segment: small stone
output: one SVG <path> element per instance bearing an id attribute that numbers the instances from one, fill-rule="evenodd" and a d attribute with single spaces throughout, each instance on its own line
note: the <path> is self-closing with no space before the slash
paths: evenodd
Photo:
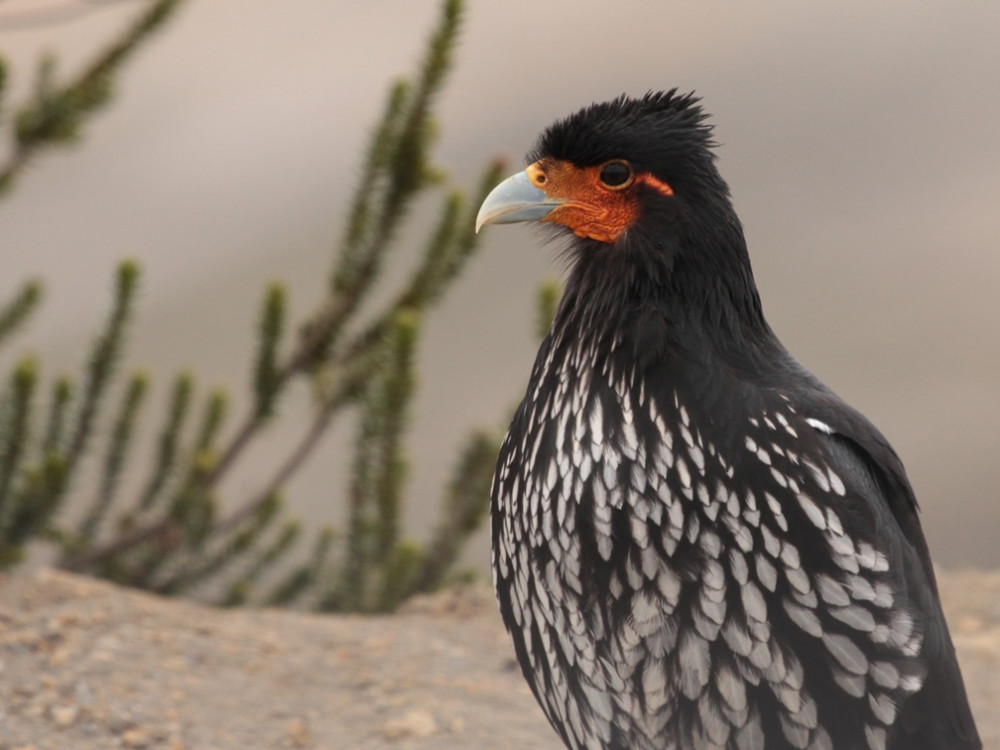
<path id="1" fill-rule="evenodd" d="M 49 662 L 50 666 L 57 667 L 64 666 L 69 662 L 71 654 L 68 648 L 61 646 L 57 646 L 52 652 L 49 657 Z"/>
<path id="2" fill-rule="evenodd" d="M 313 739 L 306 723 L 302 718 L 293 718 L 286 726 L 286 734 L 289 747 L 297 748 L 308 748 L 313 746 Z"/>
<path id="3" fill-rule="evenodd" d="M 138 728 L 131 728 L 122 733 L 121 738 L 124 746 L 128 748 L 142 748 L 146 747 L 148 740 L 147 734 L 142 730 Z"/>
<path id="4" fill-rule="evenodd" d="M 433 717 L 429 712 L 421 710 L 412 710 L 399 717 L 388 721 L 382 727 L 382 734 L 389 740 L 399 740 L 409 738 L 423 738 L 434 734 L 438 731 L 438 727 Z"/>
<path id="5" fill-rule="evenodd" d="M 975 634 L 984 630 L 987 624 L 980 618 L 974 615 L 965 615 L 956 619 L 954 627 L 955 633 L 966 634 Z"/>
<path id="6" fill-rule="evenodd" d="M 57 728 L 63 729 L 67 728 L 75 723 L 79 715 L 80 710 L 78 706 L 74 705 L 65 705 L 52 708 L 51 713 L 52 719 Z"/>

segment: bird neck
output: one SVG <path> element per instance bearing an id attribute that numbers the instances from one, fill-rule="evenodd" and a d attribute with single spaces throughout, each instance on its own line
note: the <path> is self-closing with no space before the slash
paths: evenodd
<path id="1" fill-rule="evenodd" d="M 721 362 L 744 369 L 764 366 L 783 350 L 764 318 L 740 225 L 733 215 L 731 222 L 712 222 L 707 230 L 690 224 L 682 236 L 639 237 L 616 246 L 583 240 L 575 249 L 573 269 L 553 325 L 554 341 L 574 341 L 596 352 L 619 351 L 640 365 L 670 362 L 715 367 Z"/>

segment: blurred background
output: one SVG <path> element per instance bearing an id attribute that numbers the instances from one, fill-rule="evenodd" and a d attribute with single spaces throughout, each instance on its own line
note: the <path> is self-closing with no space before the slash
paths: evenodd
<path id="1" fill-rule="evenodd" d="M 720 162 L 744 225 L 766 314 L 790 351 L 884 431 L 904 460 L 922 506 L 925 530 L 937 562 L 944 567 L 1000 565 L 1000 48 L 1000 5 L 986 0 L 808 3 L 779 0 L 737 4 L 470 0 L 456 67 L 438 106 L 442 130 L 437 153 L 456 184 L 472 186 L 484 162 L 500 154 L 514 171 L 541 128 L 591 101 L 673 87 L 698 90 L 716 125 Z M 412 70 L 437 15 L 437 0 L 295 0 L 192 0 L 124 72 L 115 102 L 90 123 L 79 146 L 42 155 L 0 206 L 0 296 L 8 296 L 28 276 L 46 280 L 45 307 L 12 349 L 38 351 L 48 379 L 79 364 L 110 303 L 113 267 L 124 256 L 139 259 L 145 275 L 126 365 L 148 367 L 156 376 L 155 408 L 162 408 L 169 375 L 191 366 L 203 388 L 222 383 L 243 403 L 261 294 L 268 279 L 285 279 L 292 293 L 293 321 L 320 298 L 370 125 L 380 113 L 388 81 Z M 488 229 L 484 247 L 428 324 L 421 352 L 420 391 L 411 434 L 410 529 L 427 531 L 461 440 L 471 427 L 503 423 L 522 392 L 534 355 L 534 295 L 539 281 L 564 270 L 529 227 Z M 9 102 L 30 86 L 39 54 L 53 51 L 67 74 L 84 62 L 144 6 L 134 0 L 0 0 L 0 47 L 11 66 Z M 341 520 L 345 480 L 342 429 L 287 487 L 293 510 L 311 523 Z M 279 444 L 300 433 L 309 393 L 301 392 L 283 404 L 287 413 L 222 490 L 235 501 L 271 473 Z M 465 557 L 485 572 L 488 542 L 484 528 Z M 386 278 L 385 296 L 408 267 L 405 254 Z"/>

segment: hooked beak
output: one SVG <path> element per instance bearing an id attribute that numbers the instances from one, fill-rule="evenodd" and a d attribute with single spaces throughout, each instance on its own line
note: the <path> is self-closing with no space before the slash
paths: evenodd
<path id="1" fill-rule="evenodd" d="M 565 199 L 551 197 L 531 183 L 527 171 L 522 171 L 504 180 L 491 191 L 480 208 L 476 221 L 476 233 L 483 225 L 494 224 L 513 223 L 542 220 L 554 209 L 565 203 Z"/>

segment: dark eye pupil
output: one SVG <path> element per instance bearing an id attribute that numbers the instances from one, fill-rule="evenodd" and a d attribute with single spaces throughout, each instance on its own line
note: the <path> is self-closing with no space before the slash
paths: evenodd
<path id="1" fill-rule="evenodd" d="M 629 166 L 622 162 L 611 162 L 603 166 L 600 171 L 600 178 L 603 183 L 610 187 L 616 187 L 625 184 L 631 176 L 631 170 Z"/>

